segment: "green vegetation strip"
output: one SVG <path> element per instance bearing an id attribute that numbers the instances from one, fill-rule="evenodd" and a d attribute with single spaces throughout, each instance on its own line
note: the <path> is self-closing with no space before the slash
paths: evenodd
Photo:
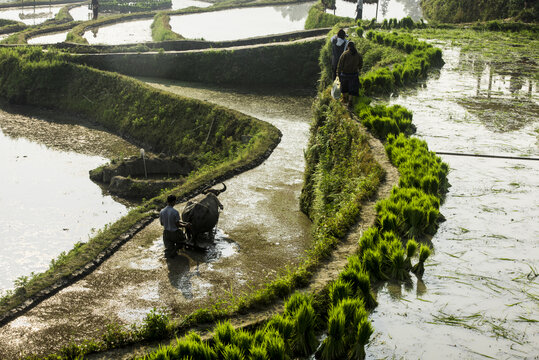
<path id="1" fill-rule="evenodd" d="M 170 24 L 170 15 L 163 13 L 158 13 L 154 18 L 154 20 L 151 26 L 152 33 L 152 37 L 153 41 L 165 41 L 185 39 L 182 36 L 172 31 Z"/>
<path id="2" fill-rule="evenodd" d="M 157 10 L 170 9 L 172 5 L 171 0 L 100 0 L 99 3 L 99 12 L 118 12 L 122 13 L 135 12 L 140 12 Z"/>
<path id="3" fill-rule="evenodd" d="M 280 140 L 280 132 L 271 125 L 240 113 L 203 102 L 184 98 L 156 90 L 137 81 L 119 75 L 104 72 L 68 62 L 65 57 L 53 52 L 43 53 L 40 48 L 22 48 L 18 49 L 0 49 L 0 96 L 13 103 L 42 106 L 70 113 L 77 113 L 100 124 L 110 131 L 124 136 L 147 149 L 172 155 L 183 154 L 191 158 L 197 169 L 188 177 L 183 185 L 171 191 L 181 198 L 195 193 L 206 184 L 218 181 L 231 176 L 239 169 L 254 166 L 267 156 Z M 166 195 L 164 194 L 150 200 L 133 210 L 126 216 L 101 231 L 87 243 L 79 244 L 67 254 L 62 254 L 59 259 L 52 262 L 49 271 L 20 279 L 15 290 L 0 299 L 0 313 L 4 313 L 18 306 L 42 290 L 64 279 L 92 261 L 116 239 L 164 204 Z"/>

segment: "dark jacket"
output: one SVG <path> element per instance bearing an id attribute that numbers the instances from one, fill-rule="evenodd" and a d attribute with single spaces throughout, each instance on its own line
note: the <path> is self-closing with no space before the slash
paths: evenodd
<path id="1" fill-rule="evenodd" d="M 342 73 L 351 74 L 360 72 L 363 64 L 363 60 L 361 55 L 357 52 L 353 56 L 350 50 L 346 50 L 342 55 L 339 60 L 337 67 L 337 73 L 338 75 Z"/>
<path id="2" fill-rule="evenodd" d="M 335 35 L 331 38 L 332 56 L 332 63 L 334 70 L 337 66 L 337 64 L 340 58 L 343 53 L 348 41 L 344 39 L 343 43 L 339 46 L 337 46 L 338 39 L 337 35 Z"/>

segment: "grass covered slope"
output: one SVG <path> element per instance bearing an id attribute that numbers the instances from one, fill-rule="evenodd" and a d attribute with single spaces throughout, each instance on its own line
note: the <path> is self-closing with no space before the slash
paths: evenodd
<path id="1" fill-rule="evenodd" d="M 45 53 L 39 48 L 0 49 L 0 96 L 13 103 L 41 106 L 68 113 L 76 113 L 105 127 L 108 131 L 118 134 L 147 149 L 172 155 L 185 154 L 195 162 L 197 169 L 188 177 L 183 185 L 170 191 L 180 197 L 187 195 L 211 181 L 228 176 L 237 168 L 253 166 L 279 143 L 281 134 L 278 129 L 269 124 L 238 112 L 204 102 L 184 98 L 156 90 L 139 82 L 121 75 L 109 73 L 70 63 L 54 52 Z M 4 314 L 47 287 L 67 277 L 93 260 L 116 239 L 165 203 L 165 195 L 161 195 L 130 211 L 128 215 L 102 230 L 85 244 L 78 244 L 68 254 L 61 254 L 58 260 L 52 261 L 50 270 L 19 283 L 15 291 L 0 299 L 0 318 Z"/>
<path id="2" fill-rule="evenodd" d="M 421 0 L 420 4 L 424 15 L 427 19 L 442 22 L 452 23 L 484 21 L 511 18 L 528 22 L 537 22 L 539 18 L 539 2 L 535 1 L 517 0 L 478 0 Z"/>

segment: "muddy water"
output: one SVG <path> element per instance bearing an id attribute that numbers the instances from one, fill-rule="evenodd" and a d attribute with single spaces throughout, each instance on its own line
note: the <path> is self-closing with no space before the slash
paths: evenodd
<path id="1" fill-rule="evenodd" d="M 122 145 L 122 141 L 100 130 L 61 122 L 66 119 L 56 118 L 57 123 L 50 122 L 52 114 L 33 113 L 22 114 L 0 110 L 0 165 L 2 172 L 0 203 L 0 293 L 12 287 L 14 280 L 21 276 L 28 276 L 32 272 L 41 272 L 47 269 L 51 260 L 64 251 L 70 250 L 76 242 L 85 241 L 98 229 L 124 215 L 127 211 L 125 206 L 115 201 L 109 196 L 104 196 L 100 187 L 89 180 L 88 171 L 108 161 L 104 156 L 121 153 L 111 147 L 115 145 L 128 150 L 129 145 Z M 91 148 L 98 145 L 104 152 L 97 152 Z"/>
<path id="2" fill-rule="evenodd" d="M 460 358 L 531 359 L 539 357 L 539 326 L 539 287 L 536 275 L 539 270 L 539 161 L 512 160 L 448 156 L 440 155 L 450 166 L 449 180 L 451 187 L 441 211 L 447 218 L 432 241 L 435 252 L 428 262 L 423 280 L 407 287 L 389 284 L 378 290 L 378 307 L 372 316 L 376 331 L 367 350 L 369 359 L 391 358 L 452 359 Z M 459 48 L 446 46 L 443 50 L 445 65 L 437 75 L 432 75 L 420 88 L 405 91 L 390 101 L 401 104 L 413 111 L 419 137 L 426 140 L 431 150 L 463 153 L 539 157 L 539 151 L 536 131 L 539 127 L 537 82 L 527 75 L 537 71 L 537 64 L 517 55 L 511 62 L 513 66 L 524 60 L 529 66 L 517 66 L 520 71 L 485 62 L 483 54 L 460 52 Z"/>
<path id="3" fill-rule="evenodd" d="M 303 29 L 307 15 L 312 3 L 302 3 L 298 4 L 284 5 L 272 7 L 263 7 L 239 9 L 234 9 L 196 14 L 171 16 L 170 24 L 173 31 L 187 38 L 201 38 L 210 41 L 217 41 L 234 40 L 265 35 L 276 34 L 299 30 Z M 206 24 L 209 26 L 200 26 L 200 24 Z"/>
<path id="4" fill-rule="evenodd" d="M 87 338 L 99 338 L 107 324 L 113 322 L 124 325 L 140 323 L 152 308 L 164 309 L 176 319 L 201 307 L 212 307 L 223 299 L 228 301 L 252 291 L 273 278 L 286 266 L 295 266 L 311 243 L 309 220 L 299 211 L 298 199 L 302 185 L 304 164 L 303 150 L 308 138 L 311 97 L 296 94 L 270 95 L 241 93 L 224 89 L 206 89 L 187 84 L 169 83 L 158 80 L 146 80 L 152 85 L 173 92 L 216 103 L 248 113 L 277 126 L 283 133 L 282 141 L 267 160 L 256 168 L 241 174 L 226 182 L 228 189 L 218 197 L 225 207 L 220 217 L 215 244 L 204 243 L 208 251 L 182 250 L 176 258 L 166 261 L 163 257 L 162 228 L 156 220 L 140 232 L 94 272 L 72 286 L 65 289 L 0 329 L 0 358 L 11 359 L 31 353 L 43 354 L 59 349 L 71 340 L 78 341 Z M 176 207 L 181 210 L 183 203 Z"/>
<path id="5" fill-rule="evenodd" d="M 377 20 L 394 18 L 399 19 L 409 16 L 415 21 L 419 21 L 422 17 L 422 12 L 419 4 L 419 0 L 380 0 L 379 5 L 375 4 L 363 4 L 362 20 L 369 20 L 377 17 L 379 19 Z M 338 16 L 356 18 L 356 3 L 343 0 L 336 0 L 336 9 L 334 10 L 327 9 L 326 12 L 330 14 L 334 14 Z"/>
<path id="6" fill-rule="evenodd" d="M 16 7 L 4 9 L 0 9 L 0 19 L 5 19 L 19 21 L 24 23 L 27 25 L 35 25 L 40 24 L 49 19 L 52 19 L 58 13 L 62 6 L 55 5 L 57 6 L 32 6 Z"/>
<path id="7" fill-rule="evenodd" d="M 219 196 L 225 208 L 220 221 L 220 228 L 232 238 L 258 239 L 261 243 L 274 246 L 274 251 L 286 251 L 292 257 L 300 255 L 310 242 L 309 229 L 309 222 L 299 209 L 299 196 L 303 182 L 304 159 L 302 153 L 308 137 L 310 106 L 311 99 L 307 96 L 297 97 L 273 96 L 220 91 L 199 88 L 185 87 L 183 83 L 166 82 L 159 80 L 146 80 L 152 85 L 164 90 L 226 106 L 268 122 L 280 129 L 283 134 L 281 142 L 269 159 L 259 167 L 227 182 L 228 190 Z"/>

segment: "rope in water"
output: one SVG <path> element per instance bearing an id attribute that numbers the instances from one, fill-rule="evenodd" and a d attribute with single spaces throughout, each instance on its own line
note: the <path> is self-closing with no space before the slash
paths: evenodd
<path id="1" fill-rule="evenodd" d="M 434 152 L 438 155 L 463 156 L 473 157 L 492 158 L 506 159 L 519 160 L 530 160 L 539 161 L 539 158 L 527 157 L 512 156 L 494 155 L 471 154 L 465 153 L 442 152 L 441 152 L 436 151 Z"/>

